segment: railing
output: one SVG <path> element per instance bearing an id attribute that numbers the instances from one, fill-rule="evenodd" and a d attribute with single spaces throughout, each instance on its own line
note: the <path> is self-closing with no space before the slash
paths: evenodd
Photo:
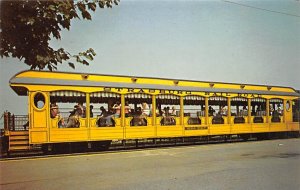
<path id="1" fill-rule="evenodd" d="M 4 130 L 7 131 L 24 131 L 28 130 L 29 125 L 28 120 L 28 115 L 16 115 L 12 114 L 9 112 L 5 112 L 4 115 Z"/>

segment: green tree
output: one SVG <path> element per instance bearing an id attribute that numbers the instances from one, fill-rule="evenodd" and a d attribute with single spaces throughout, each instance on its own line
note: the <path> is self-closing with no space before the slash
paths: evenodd
<path id="1" fill-rule="evenodd" d="M 13 57 L 22 60 L 33 69 L 37 69 L 41 70 L 47 68 L 51 71 L 57 69 L 57 65 L 66 62 L 74 69 L 76 65 L 72 62 L 78 62 L 85 65 L 89 65 L 88 61 L 93 60 L 93 58 L 96 54 L 92 48 L 74 55 L 71 54 L 63 48 L 55 49 L 49 46 L 50 38 L 61 39 L 60 33 L 62 29 L 70 30 L 72 19 L 81 19 L 92 20 L 91 13 L 92 12 L 96 11 L 97 7 L 102 8 L 112 8 L 113 5 L 118 5 L 119 0 L 81 0 L 77 1 L 71 0 L 39 0 L 35 1 L 31 0 L 17 0 L 9 1 L 5 0 L 0 2 L 1 19 L 0 20 L 1 28 L 0 35 L 1 39 L 0 52 L 1 57 Z"/>

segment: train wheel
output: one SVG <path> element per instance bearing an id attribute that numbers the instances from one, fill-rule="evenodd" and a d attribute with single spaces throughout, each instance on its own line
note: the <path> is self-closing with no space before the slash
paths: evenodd
<path id="1" fill-rule="evenodd" d="M 98 142 L 93 142 L 92 145 L 93 149 L 96 150 L 108 150 L 110 146 L 112 141 L 102 141 Z"/>
<path id="2" fill-rule="evenodd" d="M 43 144 L 42 146 L 42 150 L 43 154 L 50 154 L 51 152 L 51 148 L 49 144 Z"/>
<path id="3" fill-rule="evenodd" d="M 267 134 L 265 133 L 259 133 L 254 136 L 258 139 L 256 140 L 263 140 L 267 139 Z"/>
<path id="4" fill-rule="evenodd" d="M 243 140 L 244 141 L 248 141 L 249 137 L 250 139 L 250 134 L 241 134 L 240 136 Z"/>

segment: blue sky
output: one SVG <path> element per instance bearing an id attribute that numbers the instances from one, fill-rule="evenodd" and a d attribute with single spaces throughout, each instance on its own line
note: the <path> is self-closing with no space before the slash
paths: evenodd
<path id="1" fill-rule="evenodd" d="M 58 67 L 62 71 L 75 71 L 94 73 L 127 75 L 187 79 L 207 81 L 260 84 L 288 86 L 300 89 L 300 79 L 299 75 L 300 65 L 300 2 L 296 0 L 233 1 L 242 5 L 221 1 L 130 1 L 122 0 L 119 6 L 115 6 L 111 9 L 102 9 L 95 12 L 92 21 L 77 20 L 72 22 L 71 31 L 62 31 L 62 40 L 50 42 L 52 46 L 57 48 L 62 47 L 74 54 L 92 47 L 96 51 L 97 56 L 90 66 L 76 65 L 76 71 L 65 65 Z M 1 111 L 10 110 L 15 113 L 27 113 L 27 99 L 17 97 L 8 85 L 8 79 L 18 72 L 29 68 L 15 59 L 1 59 L 0 67 L 1 71 Z"/>

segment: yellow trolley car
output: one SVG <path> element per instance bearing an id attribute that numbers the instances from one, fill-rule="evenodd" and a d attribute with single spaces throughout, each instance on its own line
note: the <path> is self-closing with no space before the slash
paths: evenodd
<path id="1" fill-rule="evenodd" d="M 273 133 L 278 133 L 299 136 L 299 100 L 300 94 L 292 88 L 286 87 L 208 82 L 156 78 L 104 75 L 80 73 L 51 72 L 41 71 L 25 71 L 15 75 L 10 81 L 11 88 L 20 96 L 28 96 L 28 130 L 22 131 L 15 131 L 6 127 L 5 134 L 9 139 L 8 151 L 29 148 L 36 144 L 41 144 L 48 150 L 52 146 L 67 143 L 83 142 L 95 146 L 102 142 L 108 143 L 115 140 L 122 141 L 136 139 L 186 138 L 203 136 L 207 137 L 224 135 L 226 136 L 237 135 L 246 140 L 250 137 L 262 138 Z M 15 140 L 21 133 L 28 136 L 23 144 Z"/>

